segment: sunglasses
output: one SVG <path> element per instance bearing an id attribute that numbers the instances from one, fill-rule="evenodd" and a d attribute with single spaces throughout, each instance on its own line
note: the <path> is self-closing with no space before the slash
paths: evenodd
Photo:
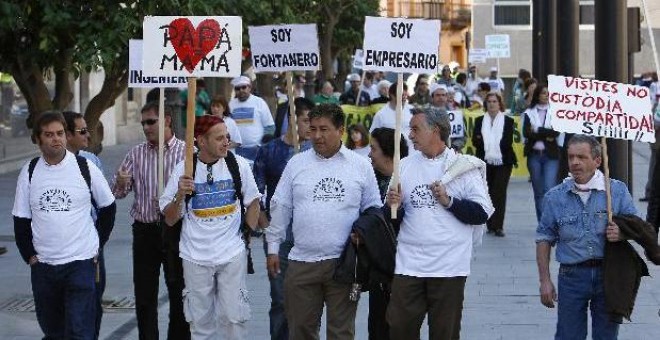
<path id="1" fill-rule="evenodd" d="M 141 121 L 141 125 L 143 126 L 148 125 L 152 125 L 158 122 L 158 119 L 148 119 Z"/>
<path id="2" fill-rule="evenodd" d="M 245 85 L 240 86 L 234 87 L 235 92 L 236 91 L 240 91 L 245 89 L 249 86 Z"/>
<path id="3" fill-rule="evenodd" d="M 212 185 L 214 182 L 214 180 L 212 172 L 212 164 L 207 164 L 207 183 L 208 185 Z"/>
<path id="4" fill-rule="evenodd" d="M 79 133 L 81 135 L 86 135 L 88 133 L 88 129 L 86 128 L 82 128 L 80 129 L 75 129 L 74 131 Z"/>

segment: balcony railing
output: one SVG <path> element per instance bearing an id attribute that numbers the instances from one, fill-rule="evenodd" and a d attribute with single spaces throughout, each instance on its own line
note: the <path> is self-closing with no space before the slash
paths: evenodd
<path id="1" fill-rule="evenodd" d="M 393 11 L 393 15 L 404 17 L 413 18 L 436 19 L 440 19 L 442 22 L 443 29 L 455 29 L 459 30 L 469 26 L 471 22 L 471 5 L 463 1 L 439 0 L 415 0 L 411 1 L 401 1 L 395 2 L 398 6 L 398 11 Z"/>

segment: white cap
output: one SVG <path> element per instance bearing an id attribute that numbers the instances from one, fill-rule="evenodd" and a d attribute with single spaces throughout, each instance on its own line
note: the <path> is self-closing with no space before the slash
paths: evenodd
<path id="1" fill-rule="evenodd" d="M 456 91 L 454 95 L 454 102 L 458 103 L 460 104 L 463 100 L 463 96 L 461 92 L 460 91 Z"/>
<path id="2" fill-rule="evenodd" d="M 459 64 L 459 63 L 455 61 L 452 61 L 448 64 L 449 66 L 452 70 L 460 65 Z"/>
<path id="3" fill-rule="evenodd" d="M 356 81 L 361 81 L 361 77 L 357 74 L 353 73 L 353 74 L 348 75 L 347 79 L 349 82 Z"/>
<path id="4" fill-rule="evenodd" d="M 490 68 L 490 72 L 497 72 L 498 70 L 499 69 L 495 66 L 494 66 Z"/>
<path id="5" fill-rule="evenodd" d="M 233 79 L 232 78 L 231 85 L 234 87 L 242 86 L 247 85 L 251 85 L 251 83 L 250 79 L 246 76 L 240 76 Z"/>
<path id="6" fill-rule="evenodd" d="M 391 82 L 385 79 L 382 79 L 384 80 L 379 81 L 377 85 L 377 89 L 385 88 L 389 89 L 392 84 Z"/>
<path id="7" fill-rule="evenodd" d="M 430 94 L 433 95 L 436 91 L 442 89 L 446 91 L 444 92 L 448 92 L 448 89 L 446 85 L 444 84 L 432 83 L 430 86 Z"/>

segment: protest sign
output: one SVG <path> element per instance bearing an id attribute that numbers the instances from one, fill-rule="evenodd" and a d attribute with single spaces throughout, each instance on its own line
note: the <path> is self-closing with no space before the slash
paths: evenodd
<path id="1" fill-rule="evenodd" d="M 143 41 L 138 39 L 131 39 L 129 42 L 129 77 L 128 88 L 147 88 L 162 87 L 185 88 L 187 85 L 187 78 L 182 76 L 146 76 L 143 72 L 142 63 Z"/>
<path id="2" fill-rule="evenodd" d="M 357 49 L 356 48 L 355 53 L 353 56 L 353 67 L 357 69 L 362 69 L 364 65 L 364 51 L 361 49 Z"/>
<path id="3" fill-rule="evenodd" d="M 440 20 L 430 20 L 394 18 L 374 17 L 365 17 L 364 46 L 364 70 L 383 71 L 402 73 L 436 73 L 438 64 L 438 53 L 440 29 Z"/>
<path id="4" fill-rule="evenodd" d="M 487 59 L 489 56 L 489 50 L 487 49 L 480 49 L 474 48 L 469 50 L 468 62 L 473 63 L 486 63 Z"/>
<path id="5" fill-rule="evenodd" d="M 318 43 L 317 29 L 315 24 L 293 24 L 289 25 L 248 26 L 253 66 L 256 72 L 272 72 L 318 70 L 320 67 L 320 57 Z"/>
<path id="6" fill-rule="evenodd" d="M 220 77 L 235 77 L 241 74 L 242 21 L 240 17 L 230 16 L 191 16 L 187 17 L 167 16 L 148 16 L 144 18 L 143 29 L 144 42 L 143 65 L 144 73 L 150 76 Z"/>
<path id="7" fill-rule="evenodd" d="M 584 134 L 595 136 L 646 142 L 655 142 L 655 137 L 653 117 L 649 95 L 649 89 L 645 87 L 605 81 L 548 75 L 549 109 L 551 113 L 551 125 L 554 130 L 562 132 Z"/>
<path id="8" fill-rule="evenodd" d="M 495 35 L 485 35 L 485 46 L 489 53 L 489 58 L 510 58 L 510 40 L 509 35 L 505 34 L 499 34 Z"/>

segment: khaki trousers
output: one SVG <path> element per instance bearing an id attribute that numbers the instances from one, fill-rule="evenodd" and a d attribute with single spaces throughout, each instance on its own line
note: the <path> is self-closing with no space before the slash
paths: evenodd
<path id="1" fill-rule="evenodd" d="M 291 340 L 318 340 L 324 303 L 327 308 L 327 340 L 335 340 L 354 339 L 355 329 L 355 319 L 357 303 L 349 300 L 350 284 L 341 284 L 334 281 L 333 276 L 337 259 L 330 259 L 317 262 L 303 262 L 290 260 L 285 279 L 284 286 L 285 294 L 284 299 L 286 316 L 289 324 L 289 335 Z"/>

